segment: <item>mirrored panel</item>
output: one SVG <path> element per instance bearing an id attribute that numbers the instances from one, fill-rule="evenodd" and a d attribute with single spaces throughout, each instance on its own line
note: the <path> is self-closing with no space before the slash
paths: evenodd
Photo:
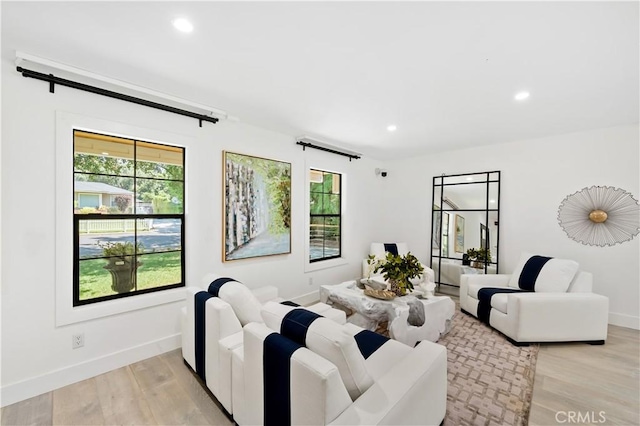
<path id="1" fill-rule="evenodd" d="M 452 210 L 471 209 L 475 210 L 479 209 L 483 210 L 487 208 L 487 183 L 474 183 L 472 184 L 468 184 L 446 185 L 442 187 L 444 206 L 443 210 Z"/>
<path id="2" fill-rule="evenodd" d="M 435 273 L 436 283 L 459 288 L 461 276 L 467 274 L 498 274 L 499 256 L 499 222 L 500 190 L 500 171 L 433 177 L 432 239 L 431 266 Z"/>

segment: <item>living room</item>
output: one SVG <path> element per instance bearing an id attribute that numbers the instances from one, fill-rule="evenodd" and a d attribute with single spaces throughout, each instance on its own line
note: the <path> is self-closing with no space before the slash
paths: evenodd
<path id="1" fill-rule="evenodd" d="M 197 287 L 208 273 L 230 276 L 252 288 L 275 285 L 281 297 L 308 304 L 317 300 L 319 287 L 358 278 L 371 242 L 405 242 L 424 264 L 431 262 L 432 177 L 447 174 L 501 171 L 499 273 L 512 273 L 522 252 L 575 260 L 593 276 L 593 292 L 609 298 L 609 325 L 631 331 L 637 349 L 640 315 L 639 238 L 606 247 L 583 245 L 569 238 L 558 223 L 558 208 L 565 197 L 592 185 L 622 188 L 637 200 L 640 195 L 638 105 L 638 4 L 634 2 L 464 3 L 239 3 L 34 3 L 2 2 L 2 407 L 7 406 L 181 348 L 180 310 L 184 305 L 184 287 L 73 307 L 73 145 L 70 131 L 77 128 L 184 146 L 184 285 Z M 291 165 L 290 254 L 224 262 L 224 151 L 287 162 Z M 17 51 L 217 108 L 220 121 L 199 123 L 194 119 L 57 85 L 51 94 L 47 83 L 24 77 L 15 69 Z M 309 262 L 308 169 L 328 170 L 343 175 L 341 257 L 321 262 Z M 363 157 L 352 159 L 296 145 L 297 137 L 309 134 Z M 194 20 L 194 33 L 177 33 L 170 22 L 182 14 Z M 629 395 L 638 395 L 637 365 L 623 372 L 637 379 Z M 588 357 L 600 348 L 582 345 L 579 356 Z M 518 102 L 513 97 L 522 90 L 530 91 L 530 98 Z M 83 347 L 72 349 L 72 337 L 83 335 Z M 579 411 L 585 407 L 567 405 L 566 411 Z"/>

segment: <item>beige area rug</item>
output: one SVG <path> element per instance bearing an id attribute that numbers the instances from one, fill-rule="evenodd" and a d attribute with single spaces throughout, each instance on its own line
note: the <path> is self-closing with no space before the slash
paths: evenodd
<path id="1" fill-rule="evenodd" d="M 448 380 L 447 413 L 443 425 L 527 425 L 533 390 L 533 383 L 539 346 L 519 347 L 512 345 L 503 335 L 470 316 L 457 311 L 452 321 L 451 331 L 437 342 L 447 347 L 448 353 Z"/>

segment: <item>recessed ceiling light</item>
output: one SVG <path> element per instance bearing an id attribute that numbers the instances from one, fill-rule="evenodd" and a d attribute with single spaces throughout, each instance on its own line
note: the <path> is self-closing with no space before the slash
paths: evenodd
<path id="1" fill-rule="evenodd" d="M 468 181 L 473 181 L 473 177 L 470 176 L 465 179 Z"/>
<path id="2" fill-rule="evenodd" d="M 174 27 L 178 30 L 182 32 L 189 33 L 193 31 L 193 26 L 187 19 L 183 18 L 178 18 L 172 21 Z"/>
<path id="3" fill-rule="evenodd" d="M 397 126 L 395 125 L 390 125 L 386 127 L 389 132 L 392 132 L 396 130 L 397 128 Z"/>
<path id="4" fill-rule="evenodd" d="M 495 201 L 496 200 L 492 199 L 491 198 L 490 203 L 495 203 Z"/>
<path id="5" fill-rule="evenodd" d="M 526 99 L 529 98 L 530 94 L 529 92 L 524 91 L 518 93 L 514 96 L 515 100 L 521 101 Z"/>

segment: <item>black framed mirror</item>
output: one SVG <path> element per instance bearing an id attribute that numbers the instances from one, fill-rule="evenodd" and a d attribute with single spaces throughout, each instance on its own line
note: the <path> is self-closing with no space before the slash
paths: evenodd
<path id="1" fill-rule="evenodd" d="M 442 284 L 452 290 L 460 286 L 460 277 L 465 274 L 497 274 L 499 269 L 499 223 L 500 201 L 500 171 L 484 172 L 437 176 L 433 178 L 432 208 L 432 246 L 430 264 L 435 274 L 435 282 L 442 291 Z"/>

